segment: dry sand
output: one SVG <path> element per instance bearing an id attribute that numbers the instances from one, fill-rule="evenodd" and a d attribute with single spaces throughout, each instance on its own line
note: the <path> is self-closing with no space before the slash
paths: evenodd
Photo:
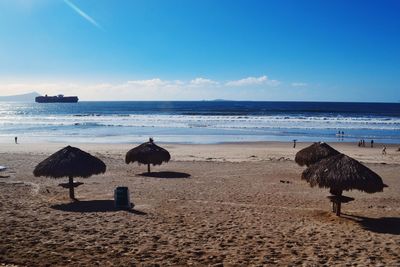
<path id="1" fill-rule="evenodd" d="M 394 145 L 388 146 L 386 157 L 381 154 L 382 147 L 378 145 L 374 148 L 360 148 L 353 144 L 330 144 L 335 148 L 361 161 L 380 175 L 389 186 L 383 193 L 370 194 L 354 191 L 344 194 L 356 198 L 352 203 L 342 205 L 344 216 L 338 218 L 330 212 L 331 206 L 327 198 L 329 194 L 327 189 L 312 188 L 299 178 L 303 169 L 293 162 L 295 152 L 309 144 L 301 143 L 294 150 L 291 143 L 251 143 L 211 145 L 187 145 L 165 144 L 172 156 L 172 162 L 152 168 L 153 172 L 161 172 L 161 178 L 147 177 L 139 175 L 146 170 L 146 166 L 126 165 L 123 160 L 125 152 L 134 145 L 81 144 L 77 146 L 101 158 L 109 167 L 104 175 L 78 180 L 86 183 L 75 190 L 79 202 L 69 203 L 67 190 L 56 185 L 66 179 L 35 178 L 32 174 L 35 165 L 66 144 L 0 144 L 0 165 L 9 166 L 8 170 L 0 173 L 0 264 L 12 264 L 20 266 L 72 266 L 187 265 L 244 266 L 248 265 L 337 266 L 400 266 L 400 153 Z M 129 186 L 132 199 L 136 209 L 132 212 L 113 210 L 113 188 L 120 185 Z"/>

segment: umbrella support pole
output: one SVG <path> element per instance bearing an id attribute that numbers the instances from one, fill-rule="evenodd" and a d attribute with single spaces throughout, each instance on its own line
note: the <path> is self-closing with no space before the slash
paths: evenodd
<path id="1" fill-rule="evenodd" d="M 338 201 L 336 204 L 336 215 L 339 216 L 340 216 L 341 210 L 341 201 Z"/>
<path id="2" fill-rule="evenodd" d="M 332 202 L 332 212 L 336 214 L 336 216 L 340 216 L 341 210 L 341 201 L 339 200 L 335 200 L 333 201 Z"/>
<path id="3" fill-rule="evenodd" d="M 74 187 L 73 177 L 69 177 L 69 195 L 71 199 L 75 200 Z"/>
<path id="4" fill-rule="evenodd" d="M 342 203 L 346 203 L 350 202 L 354 200 L 355 199 L 350 197 L 339 195 L 330 195 L 332 196 L 328 196 L 328 197 L 332 203 L 332 212 L 336 214 L 338 216 L 340 216 L 341 212 L 341 205 Z"/>
<path id="5" fill-rule="evenodd" d="M 147 168 L 148 166 L 148 173 L 152 172 L 150 170 L 150 164 L 148 164 Z"/>

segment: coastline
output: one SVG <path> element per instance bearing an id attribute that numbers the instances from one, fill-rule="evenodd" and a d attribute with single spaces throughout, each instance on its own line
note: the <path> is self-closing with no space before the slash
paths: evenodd
<path id="1" fill-rule="evenodd" d="M 193 144 L 171 143 L 155 142 L 169 150 L 174 161 L 225 161 L 230 162 L 263 161 L 284 158 L 290 160 L 294 160 L 295 155 L 299 150 L 312 144 L 312 142 L 298 142 L 295 149 L 292 142 L 282 142 L 269 141 L 265 142 L 242 142 L 211 144 Z M 2 143 L 0 147 L 0 153 L 8 153 L 23 154 L 27 153 L 40 154 L 51 154 L 68 145 L 75 146 L 94 154 L 100 154 L 124 157 L 125 153 L 131 148 L 141 143 L 65 143 L 39 142 L 37 143 L 21 143 L 17 144 L 7 143 Z M 397 151 L 400 146 L 400 144 L 383 144 L 375 143 L 373 148 L 369 147 L 366 143 L 366 147 L 358 147 L 357 144 L 348 142 L 330 142 L 329 144 L 340 152 L 348 155 L 362 162 L 375 163 L 400 164 L 400 151 Z M 387 154 L 382 156 L 382 151 L 383 146 L 387 147 Z"/>

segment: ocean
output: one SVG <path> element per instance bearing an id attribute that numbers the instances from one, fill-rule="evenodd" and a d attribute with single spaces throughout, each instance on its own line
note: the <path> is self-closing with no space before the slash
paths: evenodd
<path id="1" fill-rule="evenodd" d="M 323 102 L 263 102 L 241 101 L 141 101 L 125 102 L 80 102 L 75 104 L 61 103 L 12 103 L 0 102 L 0 142 L 14 142 L 14 136 L 18 136 L 20 142 L 54 142 L 117 143 L 142 142 L 153 136 L 156 142 L 177 143 L 209 144 L 227 142 L 262 141 L 291 141 L 295 139 L 299 141 L 356 142 L 363 138 L 367 143 L 372 139 L 377 143 L 400 143 L 400 103 L 345 103 Z M 339 135 L 339 131 L 345 133 Z"/>

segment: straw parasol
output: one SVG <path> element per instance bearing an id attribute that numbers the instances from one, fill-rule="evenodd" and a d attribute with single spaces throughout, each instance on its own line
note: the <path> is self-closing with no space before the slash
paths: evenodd
<path id="1" fill-rule="evenodd" d="M 126 164 L 137 161 L 140 164 L 148 164 L 148 173 L 150 173 L 150 164 L 155 165 L 160 165 L 164 162 L 168 162 L 170 159 L 170 153 L 165 149 L 160 147 L 155 144 L 151 137 L 148 142 L 142 144 L 134 148 L 127 152 L 125 160 Z"/>
<path id="2" fill-rule="evenodd" d="M 310 183 L 311 187 L 318 186 L 322 188 L 330 188 L 330 192 L 334 195 L 330 197 L 336 206 L 334 206 L 334 210 L 339 217 L 340 213 L 340 208 L 341 202 L 350 201 L 341 195 L 343 191 L 355 189 L 369 193 L 381 192 L 386 185 L 383 182 L 381 177 L 377 174 L 356 160 L 344 154 L 339 154 L 321 160 L 315 164 L 308 167 L 302 174 L 302 179 L 303 179 Z"/>
<path id="3" fill-rule="evenodd" d="M 337 151 L 327 144 L 323 142 L 317 142 L 297 152 L 295 158 L 295 162 L 301 166 L 302 166 L 306 165 L 307 167 L 321 160 L 322 159 L 332 156 L 340 154 L 341 153 Z"/>
<path id="4" fill-rule="evenodd" d="M 67 146 L 52 155 L 37 165 L 33 172 L 36 177 L 41 176 L 51 177 L 54 178 L 69 177 L 69 183 L 65 187 L 69 187 L 70 198 L 75 200 L 74 191 L 74 187 L 78 186 L 83 183 L 74 183 L 73 178 L 78 177 L 86 178 L 98 174 L 106 172 L 106 166 L 103 161 L 75 147 Z"/>

